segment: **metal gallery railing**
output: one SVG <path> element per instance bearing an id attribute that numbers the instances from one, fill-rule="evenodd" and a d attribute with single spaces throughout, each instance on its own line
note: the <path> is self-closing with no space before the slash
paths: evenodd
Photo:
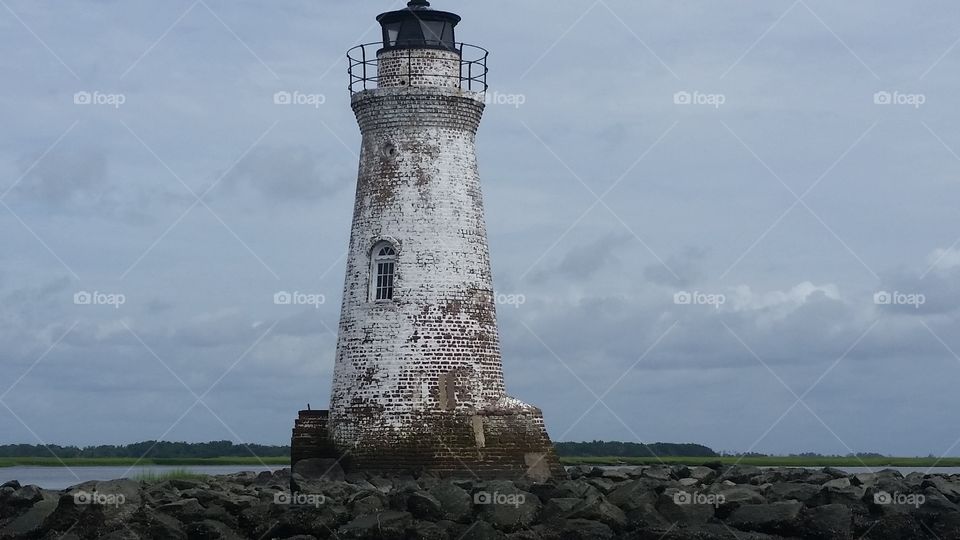
<path id="1" fill-rule="evenodd" d="M 412 81 L 414 77 L 449 78 L 459 89 L 475 92 L 484 92 L 488 89 L 487 78 L 488 71 L 487 62 L 489 52 L 481 47 L 457 42 L 455 52 L 459 53 L 459 75 L 452 75 L 414 72 L 413 67 L 416 59 L 438 59 L 427 53 L 432 50 L 451 50 L 438 44 L 432 46 L 428 44 L 421 48 L 396 48 L 390 50 L 401 53 L 407 59 L 407 81 Z M 347 53 L 349 65 L 348 72 L 350 80 L 349 87 L 351 94 L 379 87 L 378 52 L 384 49 L 383 43 L 378 42 L 360 45 L 351 49 Z M 395 78 L 398 74 L 391 74 Z"/>

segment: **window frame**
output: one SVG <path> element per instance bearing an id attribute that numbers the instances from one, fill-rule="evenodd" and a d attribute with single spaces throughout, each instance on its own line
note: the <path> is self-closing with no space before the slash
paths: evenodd
<path id="1" fill-rule="evenodd" d="M 382 241 L 375 244 L 370 254 L 369 302 L 376 304 L 389 304 L 396 301 L 396 284 L 398 273 L 398 250 L 392 242 Z"/>

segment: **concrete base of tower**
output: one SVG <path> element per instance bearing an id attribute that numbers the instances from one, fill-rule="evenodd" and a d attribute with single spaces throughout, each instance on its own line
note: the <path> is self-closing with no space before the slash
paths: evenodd
<path id="1" fill-rule="evenodd" d="M 383 426 L 379 429 L 367 429 L 364 436 L 351 445 L 333 444 L 333 437 L 321 431 L 318 423 L 311 424 L 315 430 L 309 437 L 301 428 L 300 437 L 294 436 L 292 452 L 293 462 L 311 457 L 340 459 L 341 466 L 348 472 L 366 472 L 374 474 L 432 474 L 443 477 L 494 479 L 519 479 L 525 477 L 535 481 L 566 478 L 566 472 L 560 463 L 544 425 L 540 409 L 507 398 L 493 407 L 478 411 L 439 411 L 419 414 L 412 428 L 400 431 Z M 338 448 L 335 455 L 330 452 L 331 447 Z"/>

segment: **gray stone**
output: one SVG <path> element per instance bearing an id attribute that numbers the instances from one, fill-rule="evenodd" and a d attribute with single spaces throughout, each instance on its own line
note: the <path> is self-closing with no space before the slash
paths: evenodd
<path id="1" fill-rule="evenodd" d="M 617 506 L 609 502 L 601 496 L 597 496 L 589 498 L 581 503 L 572 510 L 569 516 L 572 519 L 582 519 L 601 522 L 612 529 L 617 530 L 623 529 L 627 522 L 625 513 Z"/>
<path id="2" fill-rule="evenodd" d="M 954 503 L 960 503 L 960 482 L 951 480 L 940 475 L 936 475 L 928 478 L 921 483 L 921 488 L 933 487 Z"/>
<path id="3" fill-rule="evenodd" d="M 19 489 L 22 487 L 19 481 L 15 480 L 11 480 L 2 484 L 0 484 L 0 488 L 12 488 L 15 490 Z"/>
<path id="4" fill-rule="evenodd" d="M 185 532 L 183 523 L 174 517 L 152 509 L 145 507 L 138 510 L 132 519 L 131 526 L 145 538 L 149 538 L 153 540 L 182 540 L 187 538 Z"/>
<path id="5" fill-rule="evenodd" d="M 204 509 L 198 500 L 194 498 L 188 498 L 160 506 L 156 509 L 161 513 L 175 517 L 182 520 L 195 518 L 199 516 L 203 513 Z"/>
<path id="6" fill-rule="evenodd" d="M 801 483 L 775 483 L 770 486 L 764 491 L 764 495 L 769 501 L 773 502 L 789 500 L 797 500 L 805 503 L 817 495 L 821 488 L 817 485 Z"/>
<path id="7" fill-rule="evenodd" d="M 708 491 L 708 494 L 719 496 L 718 504 L 722 505 L 741 504 L 760 504 L 768 502 L 762 494 L 760 488 L 750 485 L 744 484 L 731 487 L 727 486 L 714 484 Z"/>
<path id="8" fill-rule="evenodd" d="M 298 475 L 309 481 L 327 480 L 328 481 L 341 481 L 345 480 L 345 474 L 338 460 L 334 459 L 315 458 L 297 461 L 292 470 L 292 475 Z"/>
<path id="9" fill-rule="evenodd" d="M 541 520 L 544 521 L 560 518 L 567 516 L 578 506 L 584 501 L 578 498 L 569 498 L 555 497 L 546 502 L 542 511 Z"/>
<path id="10" fill-rule="evenodd" d="M 618 483 L 608 478 L 591 478 L 587 480 L 591 485 L 597 488 L 601 493 L 605 494 L 609 493 L 615 489 L 618 485 Z"/>
<path id="11" fill-rule="evenodd" d="M 482 518 L 496 527 L 497 529 L 510 532 L 522 528 L 529 527 L 536 519 L 542 508 L 542 503 L 534 494 L 518 490 L 511 482 L 499 481 L 487 482 L 484 490 L 474 493 L 474 502 L 479 505 Z"/>
<path id="12" fill-rule="evenodd" d="M 426 492 L 417 492 L 410 495 L 407 500 L 407 508 L 414 517 L 420 519 L 436 521 L 444 518 L 445 514 L 442 506 L 438 499 Z"/>
<path id="13" fill-rule="evenodd" d="M 607 525 L 601 522 L 584 519 L 570 519 L 563 522 L 562 529 L 562 537 L 566 540 L 608 540 L 614 538 L 614 531 Z"/>
<path id="14" fill-rule="evenodd" d="M 607 496 L 607 500 L 616 505 L 625 511 L 630 511 L 646 504 L 655 504 L 658 498 L 657 489 L 659 482 L 651 479 L 640 479 L 630 481 L 622 484 Z"/>
<path id="15" fill-rule="evenodd" d="M 661 481 L 664 482 L 669 481 L 673 479 L 671 467 L 666 466 L 652 466 L 645 469 L 642 473 L 643 477 Z"/>
<path id="16" fill-rule="evenodd" d="M 24 513 L 10 520 L 0 528 L 0 538 L 28 538 L 39 534 L 42 530 L 45 523 L 52 514 L 57 510 L 59 502 L 58 498 L 51 495 L 50 496 L 42 497 L 39 501 L 35 501 L 29 509 Z"/>
<path id="17" fill-rule="evenodd" d="M 831 480 L 823 484 L 822 488 L 826 489 L 837 490 L 843 490 L 848 488 L 852 486 L 852 481 L 848 478 L 844 477 Z"/>
<path id="18" fill-rule="evenodd" d="M 418 520 L 414 524 L 411 531 L 413 537 L 419 540 L 449 540 L 450 536 L 445 528 L 437 524 L 427 521 Z"/>
<path id="19" fill-rule="evenodd" d="M 354 515 L 373 514 L 383 511 L 387 509 L 387 503 L 384 497 L 378 493 L 371 493 L 360 493 L 353 497 L 350 504 L 351 509 Z"/>
<path id="20" fill-rule="evenodd" d="M 840 540 L 852 538 L 852 511 L 848 506 L 841 504 L 828 504 L 809 509 L 805 526 L 811 533 L 813 538 L 834 539 Z"/>
<path id="21" fill-rule="evenodd" d="M 737 484 L 749 484 L 753 478 L 761 475 L 762 471 L 759 467 L 744 465 L 735 465 L 728 468 L 718 477 L 723 480 L 728 480 Z"/>
<path id="22" fill-rule="evenodd" d="M 398 540 L 405 538 L 407 529 L 413 522 L 412 516 L 407 512 L 389 511 L 360 516 L 339 528 L 336 535 L 345 539 L 371 540 L 375 539 Z"/>
<path id="23" fill-rule="evenodd" d="M 801 512 L 804 508 L 803 504 L 797 501 L 782 501 L 768 504 L 744 504 L 733 510 L 726 522 L 739 529 L 773 533 L 797 526 Z"/>
<path id="24" fill-rule="evenodd" d="M 453 521 L 460 521 L 471 515 L 473 511 L 473 499 L 467 491 L 449 481 L 445 481 L 439 483 L 431 489 L 429 493 L 439 502 L 444 513 L 445 519 Z"/>
<path id="25" fill-rule="evenodd" d="M 224 523 L 214 520 L 205 520 L 191 524 L 186 527 L 188 537 L 192 539 L 215 540 L 242 540 L 244 538 Z"/>
<path id="26" fill-rule="evenodd" d="M 712 468 L 701 466 L 698 466 L 690 468 L 690 477 L 697 480 L 703 484 L 708 484 L 713 482 L 717 477 L 717 472 Z"/>
<path id="27" fill-rule="evenodd" d="M 29 506 L 44 498 L 42 490 L 38 486 L 32 485 L 28 485 L 16 489 L 13 493 L 8 496 L 7 501 L 8 504 L 16 506 Z"/>
<path id="28" fill-rule="evenodd" d="M 705 523 L 715 516 L 716 507 L 708 504 L 677 504 L 674 497 L 675 493 L 668 490 L 659 496 L 656 510 L 664 517 L 672 523 L 678 523 L 682 525 L 689 525 Z"/>

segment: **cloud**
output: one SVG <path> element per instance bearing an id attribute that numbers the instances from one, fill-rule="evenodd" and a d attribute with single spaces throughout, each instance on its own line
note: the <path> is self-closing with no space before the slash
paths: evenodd
<path id="1" fill-rule="evenodd" d="M 224 179 L 224 185 L 235 190 L 248 190 L 257 196 L 273 202 L 307 202 L 329 197 L 348 184 L 348 174 L 343 170 L 329 165 L 330 160 L 326 159 L 314 149 L 303 145 L 291 145 L 282 147 L 258 147 L 251 151 Z"/>

